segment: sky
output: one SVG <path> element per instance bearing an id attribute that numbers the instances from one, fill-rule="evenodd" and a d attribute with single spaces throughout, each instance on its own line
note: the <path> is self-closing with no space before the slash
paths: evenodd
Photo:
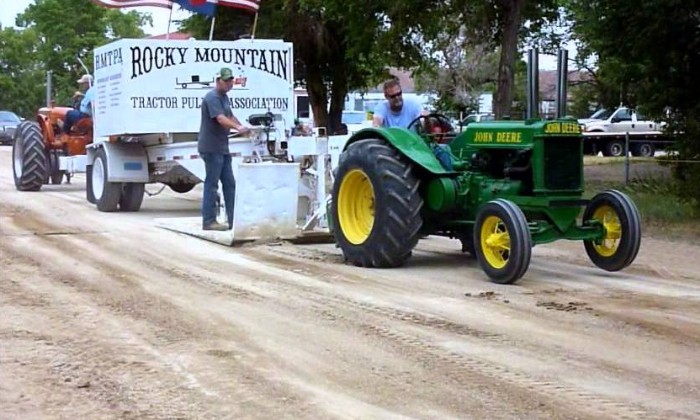
<path id="1" fill-rule="evenodd" d="M 167 32 L 170 10 L 165 8 L 153 7 L 136 7 L 124 9 L 126 11 L 137 11 L 143 13 L 150 13 L 153 19 L 153 27 L 147 26 L 142 28 L 146 34 L 153 35 L 165 34 Z M 34 0 L 0 0 L 0 22 L 3 28 L 14 26 L 16 16 L 24 11 L 29 5 L 34 3 Z M 172 11 L 172 21 L 181 20 L 191 16 L 190 12 L 181 10 L 179 6 L 175 6 Z M 176 26 L 173 22 L 170 27 L 171 32 L 175 31 Z"/>

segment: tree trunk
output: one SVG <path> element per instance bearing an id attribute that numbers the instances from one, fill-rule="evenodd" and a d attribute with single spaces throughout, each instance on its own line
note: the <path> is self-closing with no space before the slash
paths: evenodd
<path id="1" fill-rule="evenodd" d="M 498 79 L 493 106 L 496 119 L 500 119 L 506 116 L 510 116 L 514 94 L 514 65 L 516 60 L 518 36 L 521 22 L 521 16 L 523 5 L 525 0 L 505 0 L 500 2 L 501 8 L 504 14 L 503 23 L 503 37 L 501 47 L 501 52 L 499 64 Z"/>
<path id="2" fill-rule="evenodd" d="M 307 72 L 306 77 L 306 87 L 313 115 L 315 127 L 327 127 L 328 116 L 327 101 L 327 89 L 322 76 L 317 70 L 312 70 Z"/>
<path id="3" fill-rule="evenodd" d="M 342 120 L 342 113 L 345 103 L 345 98 L 348 92 L 347 83 L 347 78 L 341 60 L 336 61 L 341 64 L 336 66 L 333 73 L 333 77 L 331 85 L 330 107 L 328 124 L 329 134 L 339 133 L 341 128 Z"/>

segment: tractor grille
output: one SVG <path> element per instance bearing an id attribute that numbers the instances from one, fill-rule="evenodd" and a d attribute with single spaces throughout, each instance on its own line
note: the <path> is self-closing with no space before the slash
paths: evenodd
<path id="1" fill-rule="evenodd" d="M 544 170 L 545 188 L 552 190 L 573 190 L 580 189 L 582 184 L 581 175 L 582 156 L 581 155 L 581 140 L 577 140 L 572 138 L 548 138 L 544 140 Z"/>

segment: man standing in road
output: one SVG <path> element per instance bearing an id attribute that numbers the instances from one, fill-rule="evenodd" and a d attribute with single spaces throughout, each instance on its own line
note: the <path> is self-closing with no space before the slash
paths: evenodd
<path id="1" fill-rule="evenodd" d="M 203 230 L 228 230 L 232 228 L 235 196 L 235 181 L 232 168 L 232 162 L 228 142 L 229 129 L 235 129 L 240 134 L 247 134 L 250 130 L 245 126 L 233 115 L 227 93 L 233 88 L 233 74 L 230 68 L 223 67 L 216 76 L 215 87 L 204 96 L 201 108 L 201 123 L 198 138 L 198 151 L 205 164 L 206 173 L 204 183 L 203 199 L 202 206 Z M 217 223 L 216 218 L 217 194 L 219 181 L 221 180 L 228 221 L 228 225 Z"/>
<path id="2" fill-rule="evenodd" d="M 408 128 L 408 125 L 417 118 L 425 113 L 421 105 L 416 101 L 410 99 L 404 100 L 402 96 L 402 90 L 398 79 L 389 79 L 384 83 L 383 88 L 384 94 L 386 101 L 379 103 L 374 110 L 373 127 L 393 127 Z"/>

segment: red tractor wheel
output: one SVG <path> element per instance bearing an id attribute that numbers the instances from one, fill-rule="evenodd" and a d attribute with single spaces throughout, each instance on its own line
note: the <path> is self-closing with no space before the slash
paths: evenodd
<path id="1" fill-rule="evenodd" d="M 32 121 L 24 121 L 17 126 L 13 147 L 13 166 L 14 182 L 17 190 L 22 191 L 39 191 L 48 175 L 48 163 L 46 157 L 45 147 L 42 134 L 38 124 Z"/>

